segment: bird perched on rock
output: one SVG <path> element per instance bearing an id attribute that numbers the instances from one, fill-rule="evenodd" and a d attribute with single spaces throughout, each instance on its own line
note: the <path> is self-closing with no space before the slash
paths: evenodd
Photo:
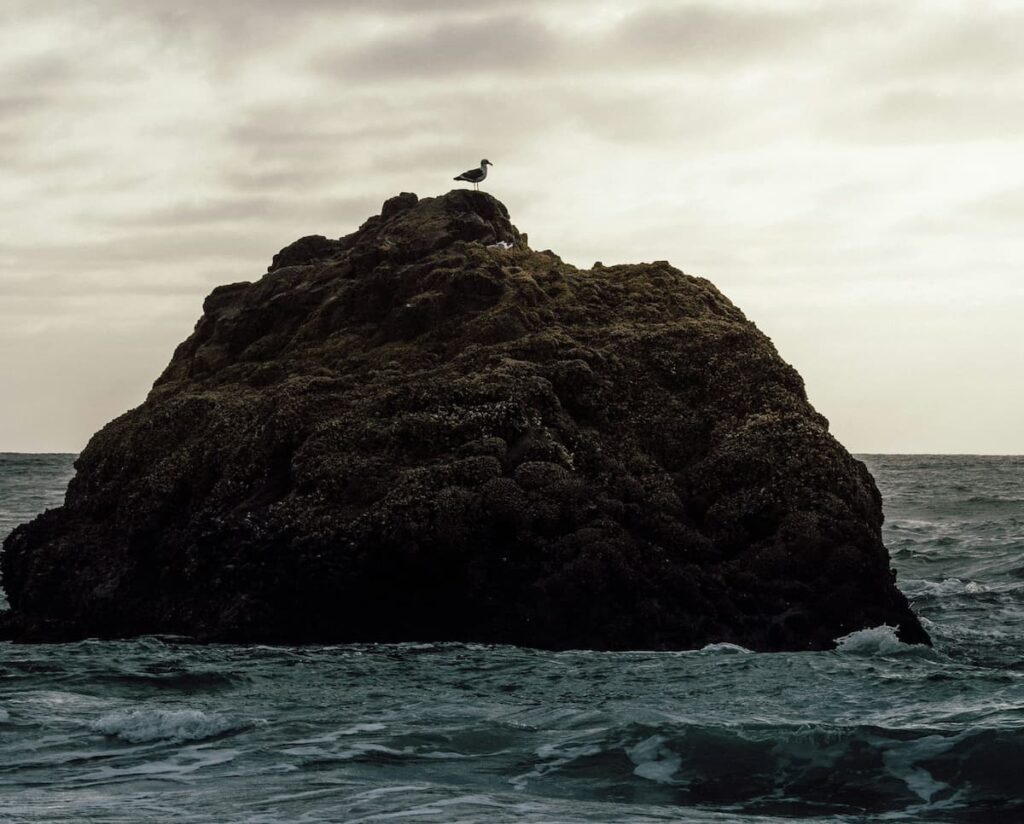
<path id="1" fill-rule="evenodd" d="M 454 180 L 459 181 L 465 181 L 473 183 L 475 189 L 478 189 L 478 185 L 487 177 L 487 167 L 493 164 L 487 158 L 480 161 L 480 168 L 469 170 L 455 177 Z"/>

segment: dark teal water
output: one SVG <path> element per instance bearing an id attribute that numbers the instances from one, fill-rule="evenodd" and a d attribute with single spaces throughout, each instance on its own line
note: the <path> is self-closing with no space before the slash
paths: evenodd
<path id="1" fill-rule="evenodd" d="M 885 627 L 846 636 L 833 653 L 755 654 L 727 645 L 686 653 L 556 653 L 452 644 L 289 648 L 193 646 L 165 639 L 44 646 L 0 645 L 0 821 L 23 822 L 737 822 L 1024 822 L 1024 458 L 866 456 L 886 500 L 886 539 L 904 587 L 936 641 L 933 651 L 901 645 Z M 0 534 L 60 499 L 72 456 L 0 456 Z"/>

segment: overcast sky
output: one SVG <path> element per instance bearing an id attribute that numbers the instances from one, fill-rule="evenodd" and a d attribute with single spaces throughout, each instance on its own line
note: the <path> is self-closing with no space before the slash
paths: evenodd
<path id="1" fill-rule="evenodd" d="M 1013 2 L 603 2 L 599 0 L 334 2 L 310 0 L 60 2 L 0 0 L 0 451 L 78 451 L 102 424 L 139 403 L 200 314 L 203 297 L 217 284 L 259 278 L 275 251 L 303 234 L 345 235 L 399 190 L 435 196 L 455 185 L 450 178 L 485 157 L 495 162 L 485 188 L 505 203 L 536 249 L 552 248 L 575 265 L 663 259 L 712 281 L 753 319 L 804 377 L 812 401 L 854 452 L 1024 453 L 1024 48 L 1024 4 Z"/>

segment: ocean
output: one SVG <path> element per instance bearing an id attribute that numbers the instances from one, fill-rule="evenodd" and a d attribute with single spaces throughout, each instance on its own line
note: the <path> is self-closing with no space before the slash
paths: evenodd
<path id="1" fill-rule="evenodd" d="M 449 643 L 302 647 L 195 645 L 170 637 L 46 646 L 0 644 L 0 821 L 7 822 L 611 822 L 708 822 L 738 824 L 793 822 L 1024 822 L 1024 457 L 863 455 L 885 499 L 885 536 L 900 582 L 935 642 L 934 649 L 902 645 L 886 626 L 853 633 L 830 652 L 757 654 L 727 644 L 681 653 L 553 652 Z M 0 537 L 39 511 L 60 504 L 74 455 L 0 455 Z"/>

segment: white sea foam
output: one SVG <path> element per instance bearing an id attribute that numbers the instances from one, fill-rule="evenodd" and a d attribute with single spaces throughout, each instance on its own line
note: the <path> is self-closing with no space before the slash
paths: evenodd
<path id="1" fill-rule="evenodd" d="M 698 652 L 713 654 L 752 654 L 752 650 L 736 644 L 724 642 L 722 643 L 715 643 L 709 644 L 701 648 Z"/>
<path id="2" fill-rule="evenodd" d="M 334 744 L 340 737 L 357 735 L 365 733 L 374 733 L 384 731 L 387 727 L 381 723 L 371 723 L 359 723 L 327 732 L 321 735 L 294 740 L 288 743 L 298 746 L 307 745 Z"/>
<path id="3" fill-rule="evenodd" d="M 911 580 L 904 583 L 903 589 L 909 598 L 919 598 L 923 596 L 936 597 L 956 596 L 965 594 L 979 594 L 1000 589 L 999 587 L 992 587 L 973 580 L 967 580 L 955 577 L 938 580 Z"/>
<path id="4" fill-rule="evenodd" d="M 670 783 L 674 774 L 679 771 L 682 761 L 681 757 L 665 746 L 666 739 L 659 735 L 654 735 L 640 742 L 634 746 L 626 748 L 626 753 L 635 765 L 634 774 L 640 777 L 659 783 Z"/>
<path id="5" fill-rule="evenodd" d="M 133 709 L 117 711 L 103 716 L 91 725 L 94 731 L 133 743 L 142 743 L 163 740 L 178 742 L 200 740 L 217 735 L 240 726 L 224 716 L 193 709 L 167 709 L 142 707 Z"/>
<path id="6" fill-rule="evenodd" d="M 380 723 L 362 723 L 337 730 L 336 733 L 339 736 L 348 736 L 371 732 L 379 732 L 385 730 L 386 726 Z"/>
<path id="7" fill-rule="evenodd" d="M 926 803 L 930 803 L 935 795 L 942 790 L 948 789 L 949 785 L 936 779 L 928 770 L 918 764 L 950 750 L 957 741 L 957 737 L 950 738 L 937 735 L 932 735 L 916 740 L 896 743 L 883 753 L 883 762 L 887 770 L 905 783 L 907 787 Z"/>
<path id="8" fill-rule="evenodd" d="M 96 769 L 78 773 L 75 778 L 81 785 L 117 783 L 133 779 L 168 779 L 174 781 L 189 780 L 205 771 L 233 762 L 241 753 L 240 749 L 223 747 L 207 743 L 185 744 L 161 758 L 139 760 L 134 758 L 113 760 L 99 763 Z M 132 820 L 154 820 L 147 817 Z"/>
<path id="9" fill-rule="evenodd" d="M 545 744 L 536 749 L 536 754 L 544 763 L 538 764 L 530 772 L 515 776 L 509 779 L 509 783 L 517 790 L 525 790 L 528 784 L 532 779 L 541 778 L 548 774 L 556 771 L 578 759 L 598 754 L 602 751 L 600 746 L 594 743 L 574 743 L 561 742 Z"/>
<path id="10" fill-rule="evenodd" d="M 837 651 L 841 653 L 868 656 L 879 656 L 909 654 L 914 654 L 928 648 L 906 644 L 897 639 L 896 628 L 888 625 L 881 625 L 875 627 L 854 632 L 836 639 Z"/>

